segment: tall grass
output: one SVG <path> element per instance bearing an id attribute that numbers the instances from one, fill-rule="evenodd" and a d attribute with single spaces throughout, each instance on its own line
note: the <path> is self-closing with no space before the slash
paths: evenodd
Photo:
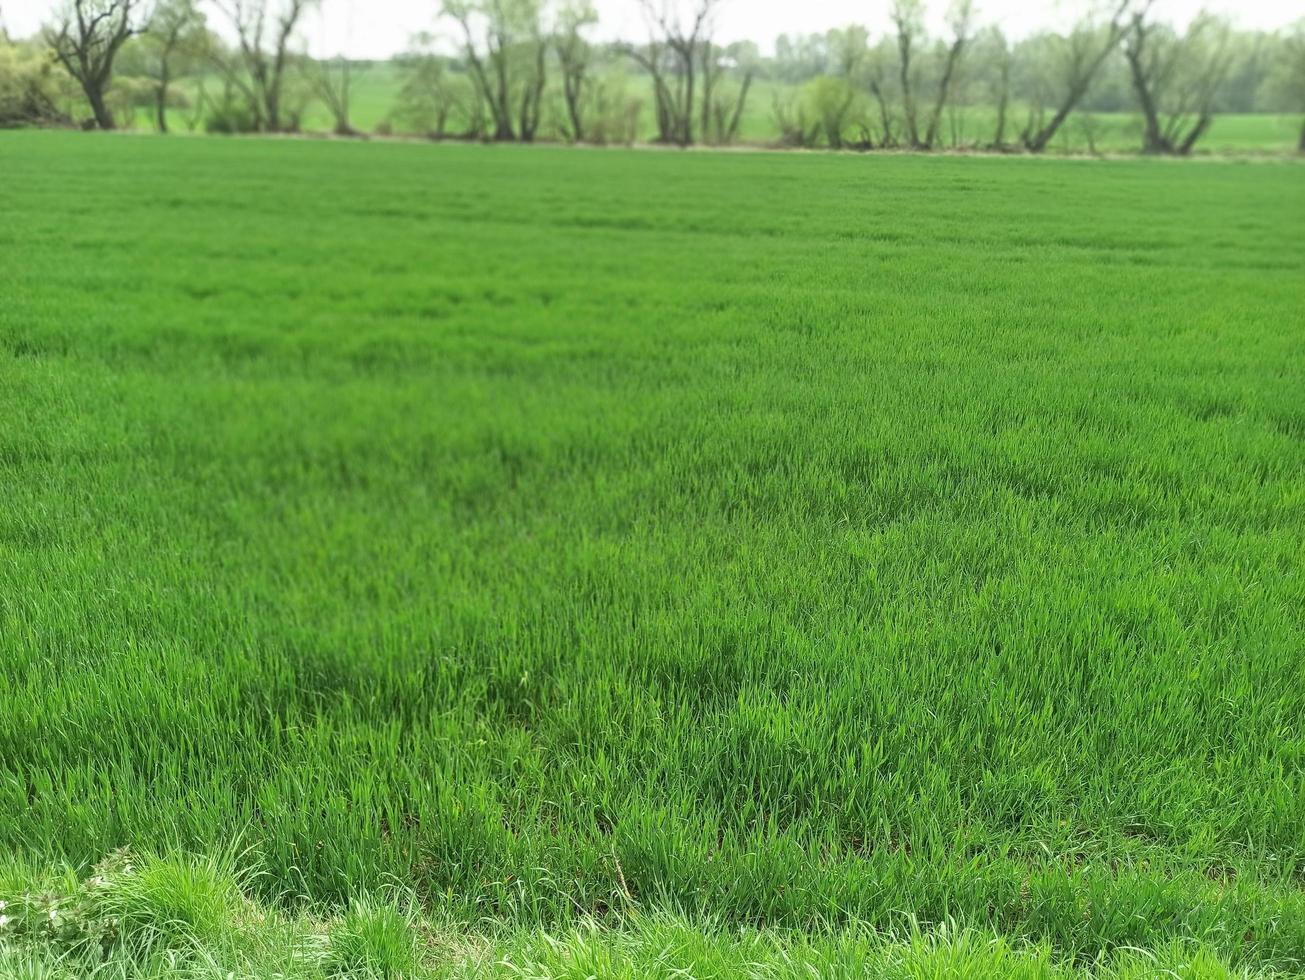
<path id="1" fill-rule="evenodd" d="M 0 846 L 30 861 L 85 869 L 121 845 L 161 855 L 236 853 L 245 895 L 287 909 L 355 910 L 353 964 L 401 933 L 369 899 L 398 881 L 426 915 L 556 937 L 618 919 L 663 914 L 728 930 L 967 930 L 1069 965 L 1127 949 L 1190 949 L 1237 969 L 1299 969 L 1305 961 L 1305 589 L 1300 572 L 1305 506 L 1305 183 L 1297 166 L 669 154 L 22 134 L 0 136 L 0 662 Z M 196 922 L 235 913 L 220 887 L 193 909 Z M 651 952 L 604 944 L 633 975 Z"/>
<path id="2" fill-rule="evenodd" d="M 1250 980 L 1273 975 L 1235 967 L 1208 951 L 1175 942 L 1156 950 L 1123 949 L 1065 962 L 1046 944 L 1014 944 L 995 933 L 944 923 L 928 932 L 914 923 L 898 934 L 879 934 L 858 927 L 800 932 L 776 929 L 733 930 L 710 918 L 686 918 L 663 913 L 622 915 L 601 924 L 588 917 L 554 933 L 504 924 L 479 932 L 461 924 L 414 915 L 410 898 L 367 899 L 354 903 L 343 915 L 322 917 L 264 907 L 240 895 L 237 881 L 210 859 L 181 855 L 160 858 L 120 853 L 105 861 L 84 882 L 67 872 L 52 878 L 12 864 L 0 870 L 0 893 L 10 896 L 0 927 L 0 975 L 9 980 L 78 980 L 88 977 L 140 980 L 222 980 L 275 977 L 285 980 L 418 980 L 422 978 L 615 978 L 870 977 L 915 980 L 1141 980 L 1170 975 L 1202 980 Z M 203 905 L 212 887 L 237 899 L 194 929 L 168 915 L 182 881 L 198 885 L 183 905 Z"/>

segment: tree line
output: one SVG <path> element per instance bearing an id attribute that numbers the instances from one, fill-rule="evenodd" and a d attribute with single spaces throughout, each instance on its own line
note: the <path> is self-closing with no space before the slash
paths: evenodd
<path id="1" fill-rule="evenodd" d="M 1073 119 L 1091 149 L 1096 112 L 1128 112 L 1138 118 L 1139 150 L 1156 154 L 1187 155 L 1197 146 L 1219 111 L 1305 113 L 1305 21 L 1274 33 L 1236 31 L 1220 17 L 1202 13 L 1180 29 L 1154 16 L 1154 0 L 1111 0 L 1087 8 L 1072 24 L 1015 41 L 980 19 L 972 0 L 952 0 L 941 37 L 927 30 L 925 0 L 887 0 L 889 29 L 876 35 L 861 25 L 778 40 L 768 55 L 752 42 L 722 44 L 715 35 L 721 0 L 628 0 L 642 14 L 645 36 L 620 43 L 594 40 L 599 18 L 589 0 L 445 0 L 435 9 L 440 32 L 420 34 L 388 67 L 399 76 L 382 132 L 397 129 L 434 137 L 503 141 L 633 142 L 645 136 L 669 145 L 727 144 L 741 140 L 745 119 L 764 113 L 773 142 L 796 147 L 933 150 L 952 146 L 1042 153 Z M 160 133 L 170 130 L 170 115 L 182 112 L 185 128 L 215 132 L 292 132 L 301 129 L 310 105 L 324 108 L 338 134 L 352 134 L 357 81 L 377 65 L 343 58 L 313 59 L 304 52 L 303 29 L 316 0 L 68 0 L 36 38 L 13 39 L 0 26 L 0 124 L 77 124 L 106 130 L 136 123 L 144 110 Z M 769 104 L 756 105 L 764 86 Z M 1305 153 L 1305 122 L 1298 146 Z"/>

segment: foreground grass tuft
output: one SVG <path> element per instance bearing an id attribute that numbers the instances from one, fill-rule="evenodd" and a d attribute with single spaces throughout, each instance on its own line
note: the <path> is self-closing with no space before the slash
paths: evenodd
<path id="1" fill-rule="evenodd" d="M 1207 980 L 1273 976 L 1248 969 L 1236 970 L 1211 950 L 1175 942 L 1155 951 L 1122 950 L 1062 963 L 1047 944 L 1012 944 L 993 933 L 946 924 L 930 931 L 916 926 L 896 936 L 855 928 L 809 932 L 737 929 L 706 919 L 664 914 L 635 914 L 600 923 L 588 919 L 557 933 L 422 919 L 411 911 L 411 899 L 359 897 L 341 917 L 314 917 L 261 906 L 209 860 L 181 855 L 136 858 L 120 851 L 80 880 L 68 868 L 51 875 L 12 865 L 5 869 L 3 899 L 8 916 L 0 932 L 1 980 L 70 980 L 81 977 L 189 980 L 280 977 L 284 980 L 419 980 L 439 978 L 601 978 L 866 977 L 908 980 L 1139 980 L 1162 976 Z M 49 909 L 60 909 L 61 925 L 48 927 Z"/>
<path id="2" fill-rule="evenodd" d="M 330 933 L 329 952 L 330 972 L 343 976 L 371 976 L 388 979 L 414 975 L 418 956 L 412 915 L 392 903 L 379 903 L 365 899 L 354 901 L 343 919 Z"/>

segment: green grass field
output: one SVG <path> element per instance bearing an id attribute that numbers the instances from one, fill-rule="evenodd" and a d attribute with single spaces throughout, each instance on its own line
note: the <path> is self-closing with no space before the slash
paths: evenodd
<path id="1" fill-rule="evenodd" d="M 1305 969 L 1305 175 L 1299 164 L 708 153 L 26 133 L 0 133 L 0 853 L 0 976 L 81 976 L 104 947 L 117 976 L 442 975 L 1054 977 L 1283 976 Z M 140 857 L 95 875 L 90 867 L 123 846 Z"/>

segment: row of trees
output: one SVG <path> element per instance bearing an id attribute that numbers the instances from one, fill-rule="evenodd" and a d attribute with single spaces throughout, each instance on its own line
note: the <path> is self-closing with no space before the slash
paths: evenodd
<path id="1" fill-rule="evenodd" d="M 125 59 L 152 92 L 157 128 L 167 132 L 167 111 L 173 100 L 173 85 L 179 78 L 215 72 L 222 79 L 224 110 L 229 112 L 236 99 L 248 122 L 243 128 L 279 133 L 288 127 L 282 103 L 287 77 L 293 66 L 307 60 L 295 53 L 296 32 L 312 0 L 209 0 L 213 13 L 223 20 L 235 44 L 223 43 L 208 25 L 208 12 L 194 0 L 163 0 L 150 6 L 143 0 L 68 0 L 59 18 L 43 32 L 43 39 L 53 56 L 82 90 L 95 127 L 112 130 L 118 124 L 109 97 L 115 71 Z M 130 41 L 140 39 L 123 58 Z"/>
<path id="2" fill-rule="evenodd" d="M 1154 18 L 1151 0 L 1105 0 L 1065 30 L 1010 42 L 997 28 L 980 24 L 971 0 L 952 0 L 945 37 L 929 36 L 923 0 L 888 0 L 891 29 L 879 37 L 858 26 L 795 38 L 781 37 L 769 58 L 750 43 L 723 45 L 715 39 L 720 0 L 635 0 L 647 30 L 643 41 L 599 44 L 592 39 L 599 19 L 589 0 L 444 0 L 437 12 L 446 32 L 416 38 L 414 50 L 395 60 L 404 76 L 392 119 L 430 135 L 527 142 L 543 137 L 592 142 L 633 141 L 640 134 L 643 103 L 650 102 L 655 139 L 666 144 L 728 143 L 737 139 L 758 81 L 772 83 L 771 115 L 781 141 L 788 145 L 929 150 L 953 144 L 1043 152 L 1075 113 L 1089 121 L 1091 110 L 1133 110 L 1141 119 L 1142 149 L 1149 153 L 1190 154 L 1218 111 L 1271 108 L 1305 113 L 1305 23 L 1276 35 L 1237 33 L 1221 19 L 1202 14 L 1181 31 Z M 68 0 L 60 15 L 33 42 L 0 44 L 0 121 L 60 120 L 70 84 L 75 86 L 96 127 L 109 130 L 147 101 L 158 129 L 167 132 L 169 109 L 188 109 L 187 123 L 221 131 L 281 132 L 298 128 L 310 100 L 327 107 L 339 133 L 352 133 L 352 91 L 362 65 L 342 59 L 314 60 L 302 53 L 301 29 L 316 0 Z M 984 107 L 985 132 L 968 134 L 960 121 L 964 108 Z"/>
<path id="3" fill-rule="evenodd" d="M 992 149 L 1043 152 L 1076 113 L 1090 145 L 1095 111 L 1134 111 L 1141 117 L 1142 149 L 1149 153 L 1189 154 L 1219 111 L 1305 112 L 1305 25 L 1277 34 L 1236 32 L 1222 19 L 1202 13 L 1181 32 L 1153 17 L 1151 0 L 1119 0 L 1061 33 L 1041 34 L 1013 44 L 996 27 L 978 27 L 969 0 L 952 5 L 945 38 L 927 37 L 921 0 L 896 0 L 891 7 L 892 31 L 877 40 L 858 26 L 802 37 L 780 37 L 774 61 L 778 78 L 800 87 L 776 98 L 775 113 L 784 140 L 790 144 L 931 149 L 946 145 L 977 145 Z M 966 106 L 987 107 L 985 131 L 962 134 L 957 111 Z M 1305 125 L 1300 132 L 1300 149 L 1305 152 Z"/>

